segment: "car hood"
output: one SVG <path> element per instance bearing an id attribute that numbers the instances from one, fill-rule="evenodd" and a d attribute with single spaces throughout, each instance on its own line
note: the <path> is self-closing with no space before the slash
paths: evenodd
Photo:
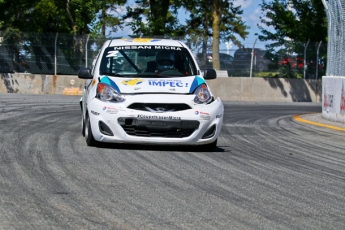
<path id="1" fill-rule="evenodd" d="M 127 78 L 119 77 L 103 76 L 99 81 L 110 85 L 116 90 L 120 93 L 124 94 L 141 93 L 169 93 L 184 94 L 193 93 L 198 86 L 202 84 L 206 84 L 204 79 L 200 76 L 181 77 L 167 78 Z"/>

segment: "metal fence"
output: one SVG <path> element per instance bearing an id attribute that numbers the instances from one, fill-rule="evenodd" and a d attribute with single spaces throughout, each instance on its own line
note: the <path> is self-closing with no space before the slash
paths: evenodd
<path id="1" fill-rule="evenodd" d="M 220 50 L 219 60 L 220 62 L 220 70 L 226 70 L 229 77 L 244 76 L 251 77 L 269 77 L 292 78 L 317 79 L 321 78 L 325 74 L 327 58 L 327 44 L 321 42 L 313 43 L 298 43 L 287 40 L 284 45 L 277 49 L 266 49 L 264 44 L 246 44 L 246 46 L 242 48 Z M 213 57 L 211 49 L 205 55 L 201 52 L 196 51 L 196 57 L 201 68 L 212 68 L 213 64 Z"/>
<path id="2" fill-rule="evenodd" d="M 94 38 L 88 35 L 84 36 L 75 36 L 63 34 L 46 34 L 30 33 L 8 34 L 0 31 L 0 72 L 25 72 L 35 74 L 68 75 L 76 75 L 78 71 L 81 67 L 89 67 L 101 46 L 107 38 Z M 226 71 L 229 77 L 243 76 L 264 77 L 307 78 L 317 79 L 322 77 L 325 73 L 327 57 L 327 44 L 317 43 L 313 44 L 311 43 L 301 44 L 292 42 L 287 40 L 283 47 L 275 50 L 265 50 L 265 44 L 248 44 L 243 48 L 232 48 L 228 46 L 226 49 L 220 49 L 220 70 Z M 200 45 L 186 42 L 194 54 L 199 64 L 202 69 L 213 67 L 213 57 L 211 49 L 204 55 L 201 51 Z M 182 38 L 175 38 L 181 40 L 185 40 Z M 333 63 L 328 60 L 328 63 Z"/>
<path id="3" fill-rule="evenodd" d="M 90 66 L 99 49 L 106 39 L 103 38 L 92 39 L 89 35 L 83 36 L 75 36 L 63 34 L 49 34 L 27 33 L 11 34 L 6 36 L 5 32 L 0 32 L 0 72 L 25 72 L 35 74 L 69 75 L 75 75 L 81 67 L 86 67 Z"/>
<path id="4" fill-rule="evenodd" d="M 345 76 L 345 33 L 344 35 L 345 29 L 345 0 L 322 0 L 325 7 L 328 21 L 328 56 L 326 76 Z"/>

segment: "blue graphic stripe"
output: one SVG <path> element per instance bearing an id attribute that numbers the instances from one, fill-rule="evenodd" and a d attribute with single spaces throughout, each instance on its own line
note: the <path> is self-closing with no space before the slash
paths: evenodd
<path id="1" fill-rule="evenodd" d="M 202 78 L 198 76 L 196 76 L 193 81 L 189 91 L 189 93 L 193 93 L 197 87 L 201 86 L 200 85 L 205 83 L 205 80 Z"/>
<path id="2" fill-rule="evenodd" d="M 116 83 L 112 81 L 109 77 L 103 77 L 100 82 L 105 83 L 112 86 L 118 93 L 121 93 L 119 88 L 116 84 Z"/>

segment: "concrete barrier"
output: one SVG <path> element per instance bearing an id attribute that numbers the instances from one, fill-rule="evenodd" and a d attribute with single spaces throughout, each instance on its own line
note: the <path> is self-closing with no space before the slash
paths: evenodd
<path id="1" fill-rule="evenodd" d="M 84 86 L 85 80 L 80 79 L 76 76 L 68 75 L 57 75 L 59 76 L 51 75 L 28 74 L 24 73 L 22 74 L 14 73 L 16 74 L 1 73 L 0 92 L 28 94 L 53 94 L 76 95 L 81 95 Z"/>
<path id="2" fill-rule="evenodd" d="M 323 79 L 322 96 L 323 94 L 322 111 L 322 117 L 326 119 L 331 121 L 340 122 L 345 124 L 345 76 L 324 76 Z"/>
<path id="3" fill-rule="evenodd" d="M 322 89 L 321 80 L 286 79 L 284 78 L 260 78 L 238 77 L 220 77 L 216 79 L 207 81 L 213 93 L 224 101 L 249 101 L 272 102 L 321 102 Z M 76 77 L 78 76 L 62 75 L 55 76 L 51 75 L 17 74 L 7 74 L 2 73 L 0 83 L 0 93 L 7 93 L 36 94 L 53 94 L 76 95 L 81 95 L 85 81 Z"/>
<path id="4" fill-rule="evenodd" d="M 213 93 L 225 101 L 247 101 L 270 102 L 321 102 L 321 96 L 322 86 L 320 80 L 311 80 L 279 78 L 259 78 L 237 77 L 230 77 L 228 78 L 218 78 L 214 80 L 209 80 L 207 81 Z"/>

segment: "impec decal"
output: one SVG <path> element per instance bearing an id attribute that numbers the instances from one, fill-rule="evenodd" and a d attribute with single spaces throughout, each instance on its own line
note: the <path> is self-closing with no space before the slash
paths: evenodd
<path id="1" fill-rule="evenodd" d="M 163 79 L 161 80 L 149 80 L 148 82 L 150 86 L 163 87 L 173 87 L 171 88 L 178 87 L 187 87 L 189 86 L 188 83 L 184 83 L 183 81 L 174 79 L 175 80 Z"/>

